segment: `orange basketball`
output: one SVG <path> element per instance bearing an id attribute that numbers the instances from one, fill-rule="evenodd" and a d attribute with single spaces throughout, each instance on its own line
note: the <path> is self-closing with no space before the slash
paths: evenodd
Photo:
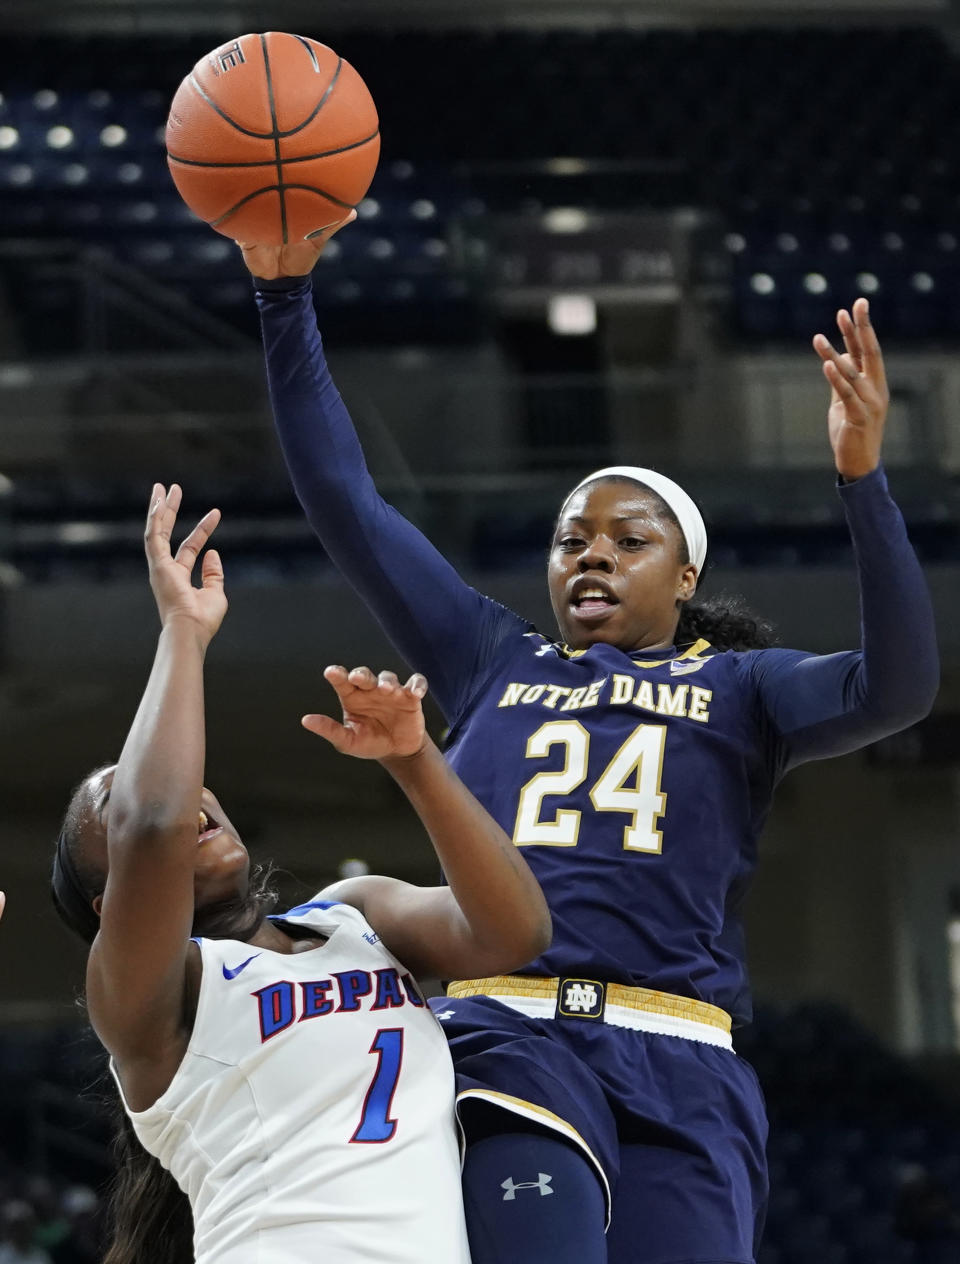
<path id="1" fill-rule="evenodd" d="M 175 184 L 190 209 L 219 232 L 236 240 L 278 245 L 303 239 L 344 217 L 365 195 L 377 166 L 380 143 L 377 111 L 368 89 L 355 69 L 328 47 L 308 38 L 280 32 L 244 35 L 213 50 L 199 60 L 173 97 L 166 127 L 167 159 Z"/>

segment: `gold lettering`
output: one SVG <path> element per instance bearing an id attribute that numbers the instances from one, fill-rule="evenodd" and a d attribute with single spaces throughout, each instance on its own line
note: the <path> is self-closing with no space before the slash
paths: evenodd
<path id="1" fill-rule="evenodd" d="M 545 684 L 531 685 L 523 694 L 520 700 L 523 704 L 533 703 L 539 699 L 547 687 Z"/>
<path id="2" fill-rule="evenodd" d="M 657 714 L 665 715 L 685 716 L 686 711 L 686 696 L 689 690 L 689 686 L 685 684 L 672 689 L 668 684 L 658 684 L 658 693 Z"/>
<path id="3" fill-rule="evenodd" d="M 633 700 L 633 705 L 640 708 L 652 711 L 656 710 L 653 694 L 652 683 L 646 680 L 638 682 L 636 694 Z"/>
<path id="4" fill-rule="evenodd" d="M 544 701 L 543 705 L 548 708 L 552 709 L 556 707 L 556 703 L 561 696 L 566 696 L 571 693 L 571 689 L 567 687 L 552 685 L 547 687 L 547 697 Z"/>
<path id="5" fill-rule="evenodd" d="M 576 709 L 580 706 L 583 698 L 587 691 L 587 686 L 574 688 L 560 710 L 565 711 Z"/>
<path id="6" fill-rule="evenodd" d="M 580 709 L 596 706 L 598 704 L 600 692 L 605 682 L 605 678 L 594 682 L 588 687 Z"/>
<path id="7" fill-rule="evenodd" d="M 527 687 L 523 682 L 509 684 L 498 704 L 499 707 L 504 707 L 516 705 Z"/>
<path id="8" fill-rule="evenodd" d="M 614 674 L 612 678 L 611 704 L 621 704 L 629 702 L 633 696 L 634 684 L 634 677 L 622 674 Z"/>
<path id="9" fill-rule="evenodd" d="M 708 704 L 712 698 L 712 691 L 704 688 L 694 686 L 691 690 L 691 699 L 688 713 L 688 717 L 699 722 L 707 722 L 709 718 Z"/>

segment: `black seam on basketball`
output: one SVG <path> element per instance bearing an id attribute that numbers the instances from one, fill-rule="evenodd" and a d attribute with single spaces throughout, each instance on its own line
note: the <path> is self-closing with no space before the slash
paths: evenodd
<path id="1" fill-rule="evenodd" d="M 326 103 L 330 96 L 338 80 L 343 64 L 343 59 L 338 57 L 337 65 L 329 83 L 322 97 L 309 116 L 298 126 L 289 130 L 278 133 L 280 137 L 285 138 L 295 134 L 307 126 L 317 115 Z"/>
<path id="2" fill-rule="evenodd" d="M 203 100 L 222 118 L 238 131 L 245 135 L 259 139 L 273 139 L 272 133 L 268 132 L 264 133 L 253 131 L 242 126 L 229 116 L 205 91 L 191 72 L 189 80 L 192 87 Z"/>
<path id="3" fill-rule="evenodd" d="M 319 73 L 320 69 L 319 62 L 312 46 L 307 39 L 298 35 L 292 35 L 293 38 L 303 45 L 310 57 L 315 71 Z"/>
<path id="4" fill-rule="evenodd" d="M 245 196 L 227 210 L 216 219 L 207 221 L 210 227 L 217 228 L 226 220 L 245 204 L 262 195 L 269 192 L 280 192 L 280 186 L 275 185 L 273 186 L 264 186 Z"/>
<path id="5" fill-rule="evenodd" d="M 263 55 L 271 118 L 278 182 L 278 189 L 280 201 L 282 239 L 283 245 L 288 244 L 287 218 L 283 182 L 283 170 L 272 78 L 265 35 L 259 35 Z"/>
<path id="6" fill-rule="evenodd" d="M 287 190 L 300 190 L 313 193 L 336 205 L 348 210 L 355 209 L 354 204 L 344 201 L 338 198 L 322 189 L 310 185 L 286 183 L 283 187 Z"/>
<path id="7" fill-rule="evenodd" d="M 323 198 L 333 204 L 348 210 L 354 209 L 352 204 L 345 202 L 322 190 L 308 185 L 292 184 L 264 186 L 245 196 L 214 220 L 206 221 L 210 227 L 217 228 L 244 205 L 257 197 L 269 192 L 277 192 L 283 195 L 284 190 L 291 189 L 306 191 Z"/>
<path id="8" fill-rule="evenodd" d="M 275 165 L 275 159 L 246 162 L 211 162 L 182 158 L 167 151 L 168 159 L 181 165 L 205 168 L 250 168 Z M 359 141 L 338 148 L 307 155 L 282 158 L 284 165 L 322 159 L 361 147 L 377 139 L 379 135 L 379 129 L 372 134 Z"/>

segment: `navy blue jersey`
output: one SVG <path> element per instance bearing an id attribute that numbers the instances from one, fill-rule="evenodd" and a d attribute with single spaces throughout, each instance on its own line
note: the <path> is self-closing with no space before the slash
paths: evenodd
<path id="1" fill-rule="evenodd" d="M 458 773 L 517 843 L 541 884 L 553 915 L 553 945 L 525 973 L 596 978 L 695 997 L 746 1018 L 748 1005 L 738 909 L 756 859 L 756 840 L 768 808 L 778 766 L 773 744 L 765 741 L 747 654 L 715 654 L 704 641 L 686 653 L 627 654 L 605 643 L 571 654 L 541 636 L 517 631 L 501 643 L 499 654 L 452 735 L 448 757 Z"/>
<path id="2" fill-rule="evenodd" d="M 424 673 L 452 728 L 448 757 L 460 776 L 520 846 L 544 889 L 554 920 L 554 945 L 525 972 L 590 977 L 636 984 L 712 1002 L 742 1022 L 750 1015 L 739 908 L 756 860 L 757 841 L 777 779 L 794 764 L 855 749 L 915 721 L 929 710 L 937 686 L 937 659 L 931 607 L 925 584 L 881 469 L 841 489 L 857 562 L 862 608 L 862 647 L 825 657 L 787 649 L 716 653 L 704 642 L 688 649 L 628 654 L 604 644 L 573 653 L 543 637 L 523 618 L 467 586 L 428 541 L 376 493 L 351 422 L 325 365 L 307 281 L 296 279 L 258 285 L 270 392 L 280 438 L 297 493 L 328 554 L 362 596 L 409 665 Z M 904 646 L 910 646 L 910 671 L 903 671 Z"/>

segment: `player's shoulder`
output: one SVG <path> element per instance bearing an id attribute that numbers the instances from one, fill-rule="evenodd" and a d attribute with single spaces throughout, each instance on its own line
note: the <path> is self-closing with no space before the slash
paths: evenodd
<path id="1" fill-rule="evenodd" d="M 804 660 L 816 656 L 807 651 L 780 647 L 756 647 L 743 649 L 717 646 L 704 640 L 700 640 L 662 665 L 671 677 L 685 676 L 704 671 L 707 676 L 728 672 L 743 683 L 756 682 L 768 675 L 788 670 Z"/>
<path id="2" fill-rule="evenodd" d="M 271 914 L 271 920 L 310 927 L 328 936 L 342 925 L 351 924 L 362 931 L 370 929 L 363 913 L 362 903 L 350 895 L 350 888 L 365 879 L 354 878 L 344 880 L 315 894 L 312 898 L 281 913 Z"/>
<path id="3" fill-rule="evenodd" d="M 692 675 L 710 666 L 730 665 L 734 652 L 718 648 L 705 639 L 698 639 L 695 643 L 679 646 L 676 650 L 646 651 L 642 650 L 626 651 L 604 642 L 597 642 L 585 648 L 574 648 L 561 641 L 554 640 L 534 629 L 524 633 L 517 645 L 518 655 L 548 663 L 587 664 L 603 671 L 622 670 L 662 673 L 664 678 Z"/>

